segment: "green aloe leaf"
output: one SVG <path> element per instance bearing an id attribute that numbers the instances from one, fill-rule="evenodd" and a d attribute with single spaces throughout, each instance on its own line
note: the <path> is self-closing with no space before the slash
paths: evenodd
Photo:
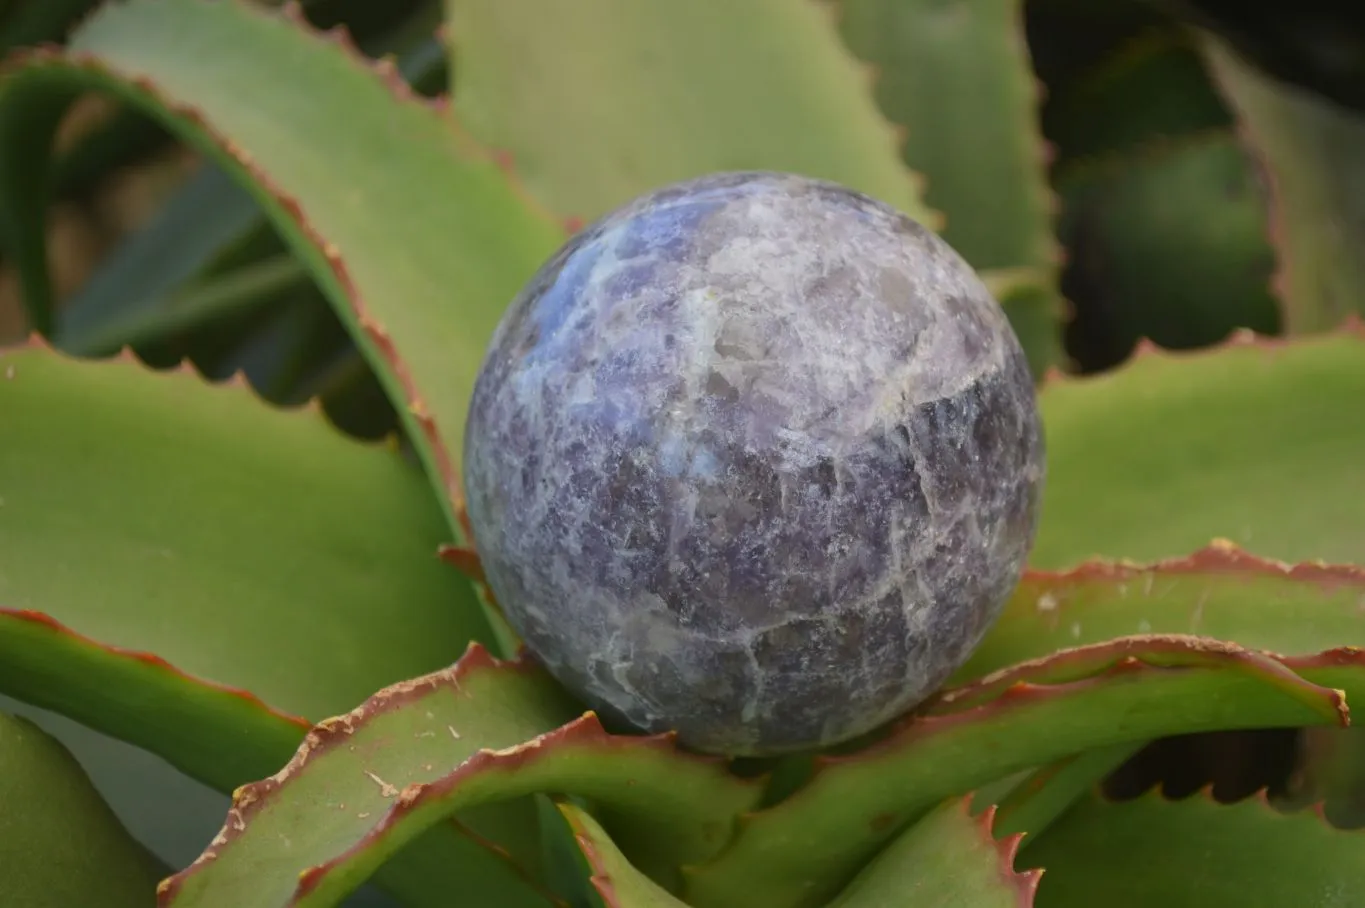
<path id="1" fill-rule="evenodd" d="M 1029 845 L 1076 801 L 1138 752 L 1144 744 L 1125 743 L 1098 748 L 1070 755 L 1032 772 L 999 799 L 996 820 L 999 834 L 1027 833 L 1020 845 L 1020 850 Z"/>
<path id="2" fill-rule="evenodd" d="M 1247 146 L 1265 170 L 1271 190 L 1272 235 L 1281 261 L 1275 287 L 1281 300 L 1287 329 L 1294 334 L 1333 329 L 1348 313 L 1365 314 L 1365 259 L 1358 254 L 1365 242 L 1365 117 L 1301 89 L 1272 79 L 1244 61 L 1218 39 L 1208 38 L 1205 43 L 1206 60 L 1228 104 L 1236 111 Z"/>
<path id="3" fill-rule="evenodd" d="M 685 904 L 633 866 L 611 839 L 606 831 L 589 812 L 571 803 L 563 803 L 559 807 L 574 833 L 574 837 L 589 865 L 591 871 L 590 882 L 605 908 L 688 908 Z"/>
<path id="4" fill-rule="evenodd" d="M 0 904 L 33 908 L 67 908 L 78 905 L 98 905 L 102 908 L 146 908 L 164 869 L 126 832 L 69 752 L 31 722 L 0 712 L 0 850 Z"/>
<path id="5" fill-rule="evenodd" d="M 541 792 L 566 793 L 598 801 L 631 818 L 657 842 L 668 842 L 675 864 L 703 860 L 716 852 L 729 838 L 734 817 L 757 802 L 761 786 L 729 774 L 723 761 L 687 755 L 677 750 L 670 735 L 649 738 L 609 736 L 592 713 L 560 725 L 575 713 L 556 684 L 532 663 L 499 663 L 475 646 L 456 666 L 382 690 L 350 713 L 317 726 L 287 766 L 270 779 L 239 789 L 219 842 L 197 862 L 167 883 L 167 908 L 250 905 L 331 906 L 355 888 L 404 845 L 460 809 Z M 277 847 L 282 838 L 292 843 L 288 851 Z"/>
<path id="6" fill-rule="evenodd" d="M 827 908 L 873 908 L 901 904 L 970 908 L 1015 908 L 1032 905 L 1041 872 L 1035 870 L 1021 873 L 1013 869 L 1020 836 L 997 839 L 993 831 L 995 808 L 988 808 L 976 818 L 970 814 L 970 797 L 947 800 L 895 839 L 830 903 Z"/>
<path id="7" fill-rule="evenodd" d="M 1218 804 L 1207 792 L 1172 802 L 1154 791 L 1134 800 L 1113 803 L 1092 792 L 1056 823 L 1027 851 L 1024 864 L 1046 868 L 1035 903 L 1041 908 L 1068 908 L 1113 902 L 1134 908 L 1180 908 L 1215 905 L 1275 908 L 1292 905 L 1344 908 L 1357 904 L 1365 885 L 1362 834 L 1332 828 L 1314 809 L 1290 814 L 1275 811 L 1261 795 L 1228 805 Z"/>
<path id="8" fill-rule="evenodd" d="M 794 171 L 841 182 L 878 198 L 931 225 L 936 219 L 918 202 L 914 180 L 898 159 L 893 132 L 875 108 L 859 66 L 847 54 L 822 9 L 808 0 L 752 0 L 738 5 L 727 0 L 576 0 L 449 0 L 456 110 L 476 136 L 509 154 L 533 193 L 559 211 L 588 221 L 656 186 L 718 170 L 770 169 Z"/>
<path id="9" fill-rule="evenodd" d="M 0 404 L 11 439 L 0 454 L 0 691 L 154 752 L 188 775 L 225 792 L 277 770 L 295 749 L 312 721 L 344 710 L 379 687 L 447 665 L 469 641 L 491 639 L 469 584 L 435 557 L 447 528 L 422 476 L 387 446 L 355 444 L 329 427 L 316 413 L 272 410 L 241 385 L 211 387 L 190 372 L 152 373 L 128 357 L 90 364 L 32 346 L 0 354 Z M 485 850 L 442 830 L 445 846 L 427 843 L 407 859 L 454 872 L 465 858 L 484 862 Z"/>
<path id="10" fill-rule="evenodd" d="M 941 235 L 978 270 L 1027 267 L 1056 267 L 1059 250 L 1051 229 L 1052 198 L 1046 179 L 1046 155 L 1038 124 L 1038 87 L 1030 65 L 1021 0 L 833 0 L 841 34 L 855 55 L 875 67 L 875 100 L 888 118 L 904 130 L 903 156 L 908 165 L 925 176 L 925 202 L 945 215 Z"/>
<path id="11" fill-rule="evenodd" d="M 1292 566 L 1259 558 L 1222 542 L 1183 558 L 1143 565 L 1094 561 L 1065 572 L 1028 571 L 994 626 L 950 683 L 960 684 L 1064 648 L 1091 645 L 1130 634 L 1195 634 L 1288 655 L 1310 655 L 1341 646 L 1365 646 L 1365 569 L 1308 563 Z"/>
<path id="12" fill-rule="evenodd" d="M 1047 153 L 1039 129 L 1037 80 L 1031 68 L 1020 0 L 970 0 L 946 4 L 938 0 L 833 0 L 841 35 L 854 54 L 875 68 L 875 99 L 886 116 L 903 130 L 902 157 L 910 168 L 925 176 L 924 202 L 943 214 L 941 235 L 978 270 L 1029 274 L 1029 285 L 998 296 L 1020 335 L 1036 376 L 1062 361 L 1059 329 L 1063 303 L 1057 288 L 1060 252 L 1052 224 L 1055 203 L 1047 179 Z"/>
<path id="13" fill-rule="evenodd" d="M 76 91 L 101 88 L 160 118 L 243 182 L 316 278 L 396 402 L 453 527 L 461 510 L 457 465 L 467 400 L 488 339 L 506 304 L 562 239 L 561 227 L 534 209 L 495 162 L 449 119 L 407 90 L 390 67 L 372 67 L 344 43 L 309 31 L 299 18 L 247 4 L 183 0 L 131 0 L 104 7 L 74 34 L 69 52 L 39 51 L 14 59 L 0 82 L 0 191 L 13 201 L 4 209 L 4 227 L 22 267 L 28 301 L 39 311 L 47 310 L 49 291 L 41 245 L 41 176 L 55 119 Z"/>
<path id="14" fill-rule="evenodd" d="M 1182 556 L 1222 537 L 1261 555 L 1291 562 L 1316 559 L 1342 563 L 1365 563 L 1365 514 L 1354 491 L 1360 484 L 1359 451 L 1365 444 L 1365 421 L 1349 418 L 1365 395 L 1365 331 L 1354 327 L 1334 333 L 1283 341 L 1254 341 L 1241 334 L 1219 348 L 1182 354 L 1163 353 L 1145 345 L 1121 370 L 1093 377 L 1049 380 L 1040 392 L 1039 402 L 1048 438 L 1049 480 L 1043 496 L 1041 521 L 1030 563 L 1047 570 L 1071 566 L 1097 555 L 1146 561 Z"/>
<path id="15" fill-rule="evenodd" d="M 746 893 L 760 890 L 773 908 L 804 908 L 822 904 L 905 823 L 914 820 L 943 798 L 968 793 L 979 786 L 1087 749 L 1137 742 L 1176 733 L 1240 728 L 1346 724 L 1342 691 L 1365 698 L 1365 658 L 1337 652 L 1286 665 L 1271 657 L 1216 642 L 1187 637 L 1183 643 L 1151 639 L 1118 641 L 1077 655 L 1068 653 L 1021 668 L 1003 684 L 987 679 L 978 686 L 947 692 L 924 712 L 901 721 L 885 738 L 853 754 L 818 758 L 814 774 L 805 787 L 777 805 L 746 815 L 732 844 L 714 861 L 689 872 L 688 900 L 704 908 L 746 905 Z"/>
<path id="16" fill-rule="evenodd" d="M 250 193 L 212 162 L 206 163 L 158 209 L 148 224 L 117 245 L 90 280 L 58 311 L 53 343 L 77 355 L 103 355 L 130 344 L 165 338 L 214 316 L 203 309 L 205 294 L 192 280 L 222 277 L 222 270 L 251 269 L 259 256 L 279 255 L 272 242 L 261 242 L 273 236 L 265 216 Z M 397 71 L 409 84 L 435 90 L 444 79 L 444 50 L 431 34 L 439 21 L 439 4 L 427 2 L 398 26 L 360 43 L 367 55 L 397 54 Z M 203 344 L 178 344 L 175 354 L 198 353 Z M 308 280 L 302 263 L 293 266 Z M 304 338 L 317 345 L 317 337 Z"/>
<path id="17" fill-rule="evenodd" d="M 420 475 L 385 445 L 359 445 L 340 436 L 312 412 L 272 410 L 240 386 L 209 386 L 188 371 L 153 374 L 128 357 L 97 363 L 77 361 L 36 345 L 0 354 L 0 400 L 11 439 L 0 455 L 1 602 L 8 611 L 7 636 L 22 632 L 31 644 L 56 620 L 104 647 L 152 653 L 203 683 L 245 689 L 280 713 L 314 720 L 348 707 L 381 686 L 446 665 L 469 641 L 489 638 L 468 584 L 435 557 L 444 527 Z M 16 695 L 56 710 L 99 712 L 110 731 L 146 735 L 154 745 L 161 721 L 129 694 L 120 708 L 94 710 L 85 697 L 119 698 L 54 662 L 46 683 Z M 164 754 L 191 774 L 224 789 L 240 783 L 219 741 L 186 739 L 184 754 Z M 7 686 L 25 683 L 23 672 L 6 671 Z M 78 642 L 57 634 L 54 646 Z"/>

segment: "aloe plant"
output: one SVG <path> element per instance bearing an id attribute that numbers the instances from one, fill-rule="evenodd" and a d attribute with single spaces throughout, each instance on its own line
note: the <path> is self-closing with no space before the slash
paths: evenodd
<path id="1" fill-rule="evenodd" d="M 1365 885 L 1352 809 L 1363 790 L 1351 707 L 1365 698 L 1365 590 L 1357 404 L 1365 390 L 1360 257 L 1365 120 L 1339 103 L 1267 76 L 1222 40 L 1137 6 L 1079 13 L 1063 0 L 844 0 L 820 3 L 786 0 L 451 0 L 438 34 L 428 6 L 367 50 L 403 53 L 372 60 L 342 30 L 319 31 L 300 7 L 217 0 L 121 0 L 97 9 L 59 43 L 16 48 L 0 71 L 0 250 L 21 280 L 29 334 L 0 351 L 0 800 L 0 902 L 18 906 L 324 906 L 363 901 L 412 906 L 729 906 L 1357 904 Z M 698 753 L 672 729 L 641 731 L 599 712 L 516 635 L 517 591 L 486 571 L 489 510 L 475 539 L 462 481 L 475 383 L 500 321 L 566 243 L 607 213 L 675 182 L 733 170 L 783 171 L 838 184 L 937 232 L 1000 305 L 1032 367 L 1048 467 L 1028 568 L 947 680 L 901 715 L 858 737 L 777 754 Z M 56 295 L 43 221 L 64 163 L 51 141 L 73 101 L 98 91 L 204 156 L 207 165 L 73 297 Z M 1303 747 L 1291 776 L 1232 796 L 1215 784 L 1186 795 L 1163 783 L 1123 796 L 1113 781 L 1160 741 L 1292 729 Z M 1090 60 L 1048 16 L 1102 17 L 1118 37 Z M 450 90 L 413 88 L 438 68 L 417 49 L 448 41 Z M 0 3 L 0 24 L 41 20 L 30 6 Z M 278 337 L 264 330 L 280 312 L 300 313 Z M 1033 73 L 1059 88 L 1045 101 Z"/>

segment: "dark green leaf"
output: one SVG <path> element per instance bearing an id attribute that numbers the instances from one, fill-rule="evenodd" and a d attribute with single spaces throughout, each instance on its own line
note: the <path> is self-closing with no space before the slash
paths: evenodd
<path id="1" fill-rule="evenodd" d="M 0 850 L 0 905 L 28 908 L 69 908 L 80 905 L 98 905 L 102 908 L 144 908 L 149 905 L 164 869 L 126 832 L 68 751 L 29 721 L 0 713 Z"/>
<path id="2" fill-rule="evenodd" d="M 1237 113 L 1247 145 L 1266 172 L 1272 192 L 1272 233 L 1281 262 L 1275 288 L 1282 301 L 1287 330 L 1300 333 L 1332 329 L 1348 314 L 1365 314 L 1365 257 L 1358 254 L 1365 245 L 1365 117 L 1301 89 L 1272 79 L 1248 64 L 1216 39 L 1208 38 L 1205 45 L 1207 59 L 1225 97 Z"/>
<path id="3" fill-rule="evenodd" d="M 477 137 L 508 153 L 532 191 L 561 213 L 589 220 L 659 185 L 716 171 L 754 169 L 786 170 L 838 181 L 876 197 L 929 224 L 935 220 L 918 202 L 914 180 L 898 159 L 892 130 L 876 110 L 858 66 L 845 52 L 823 9 L 808 0 L 687 0 L 574 0 L 449 0 L 448 9 L 454 36 L 455 106 Z"/>
<path id="4" fill-rule="evenodd" d="M 947 908 L 1014 908 L 1031 905 L 1040 875 L 1039 871 L 1015 872 L 1014 865 L 1019 836 L 997 840 L 993 832 L 994 809 L 988 809 L 976 818 L 969 812 L 970 798 L 955 798 L 944 802 L 888 844 L 836 899 L 830 902 L 827 908 L 880 908 L 884 906 L 909 904 Z"/>
<path id="5" fill-rule="evenodd" d="M 1331 828 L 1314 810 L 1287 815 L 1275 811 L 1260 797 L 1222 806 L 1205 793 L 1170 802 L 1155 791 L 1131 802 L 1111 803 L 1092 793 L 1061 818 L 1027 851 L 1022 863 L 1045 868 L 1036 903 L 1041 908 L 1087 908 L 1099 904 L 1120 904 L 1127 908 L 1198 908 L 1231 905 L 1248 908 L 1283 908 L 1290 905 L 1339 908 L 1358 905 L 1365 886 L 1364 836 Z"/>

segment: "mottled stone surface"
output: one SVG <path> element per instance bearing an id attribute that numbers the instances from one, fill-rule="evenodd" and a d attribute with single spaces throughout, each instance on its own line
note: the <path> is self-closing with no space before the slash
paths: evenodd
<path id="1" fill-rule="evenodd" d="M 785 174 L 720 174 L 660 190 L 612 214 L 576 236 L 514 301 L 495 336 L 477 385 L 467 431 L 464 475 L 478 548 L 491 584 L 511 623 L 555 675 L 592 705 L 649 731 L 675 729 L 695 749 L 733 754 L 771 753 L 845 740 L 901 714 L 933 691 L 970 654 L 1017 581 L 1034 535 L 1045 453 L 1027 363 L 1001 309 L 958 255 L 930 232 L 881 204 L 836 186 Z"/>

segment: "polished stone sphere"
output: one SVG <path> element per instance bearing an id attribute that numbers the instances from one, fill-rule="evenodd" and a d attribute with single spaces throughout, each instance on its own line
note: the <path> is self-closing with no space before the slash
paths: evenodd
<path id="1" fill-rule="evenodd" d="M 497 601 L 532 653 L 571 691 L 604 715 L 650 732 L 673 731 L 692 749 L 730 755 L 774 754 L 846 741 L 903 713 L 927 697 L 971 654 L 1018 581 L 1035 532 L 1044 472 L 1044 445 L 1029 367 L 1003 311 L 963 259 L 932 232 L 882 203 L 834 184 L 783 173 L 719 173 L 643 195 L 582 231 L 548 261 L 507 310 L 480 370 L 468 419 L 463 474 L 477 550 Z"/>

